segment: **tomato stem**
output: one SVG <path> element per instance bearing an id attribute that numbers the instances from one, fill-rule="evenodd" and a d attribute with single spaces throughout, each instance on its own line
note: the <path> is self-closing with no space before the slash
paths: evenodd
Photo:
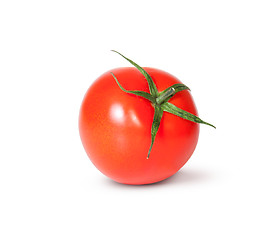
<path id="1" fill-rule="evenodd" d="M 167 101 L 173 96 L 174 96 L 176 92 L 175 88 L 172 87 L 170 88 L 166 91 L 162 93 L 159 97 L 156 98 L 156 103 L 160 105 L 161 104 Z"/>

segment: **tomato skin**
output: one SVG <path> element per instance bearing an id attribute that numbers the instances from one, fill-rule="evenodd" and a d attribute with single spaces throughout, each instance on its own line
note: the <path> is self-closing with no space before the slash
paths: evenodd
<path id="1" fill-rule="evenodd" d="M 81 106 L 79 120 L 79 127 L 80 135 L 85 151 L 95 166 L 104 174 L 115 181 L 126 184 L 140 185 L 154 183 L 165 179 L 176 173 L 187 161 L 191 156 L 194 151 L 197 144 L 199 133 L 199 124 L 181 118 L 170 113 L 164 112 L 149 159 L 147 159 L 147 155 L 151 142 L 151 127 L 153 120 L 154 112 L 154 108 L 148 100 L 134 95 L 123 92 L 119 87 L 110 73 L 111 72 L 116 76 L 122 86 L 128 90 L 139 90 L 149 92 L 148 83 L 141 73 L 135 68 L 131 67 L 114 69 L 100 76 L 90 87 L 85 95 Z M 179 80 L 170 74 L 161 70 L 150 68 L 144 68 L 152 78 L 157 87 L 159 92 L 167 88 L 176 83 L 181 83 Z M 182 109 L 198 116 L 197 110 L 191 95 L 187 89 L 178 93 L 168 101 Z"/>

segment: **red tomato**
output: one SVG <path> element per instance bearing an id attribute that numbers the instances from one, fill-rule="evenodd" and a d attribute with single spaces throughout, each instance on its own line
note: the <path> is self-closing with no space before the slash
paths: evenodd
<path id="1" fill-rule="evenodd" d="M 165 179 L 176 173 L 187 161 L 191 156 L 195 149 L 198 140 L 199 132 L 199 124 L 191 121 L 186 120 L 164 111 L 149 159 L 147 159 L 147 155 L 151 142 L 151 127 L 153 120 L 154 112 L 154 108 L 150 101 L 141 97 L 131 94 L 123 92 L 119 87 L 109 71 L 98 78 L 91 86 L 88 90 L 82 103 L 79 120 L 79 127 L 81 139 L 88 156 L 96 167 L 104 174 L 115 181 L 126 184 L 130 184 L 137 185 L 154 183 Z M 127 90 L 141 90 L 149 93 L 148 83 L 142 74 L 134 67 L 113 69 L 112 72 L 117 78 L 122 86 Z M 149 68 L 144 68 L 149 74 L 160 92 L 172 85 L 181 82 L 169 73 L 157 69 Z M 178 93 L 168 101 L 174 105 L 195 115 L 198 114 L 192 97 L 189 90 L 185 90 Z"/>

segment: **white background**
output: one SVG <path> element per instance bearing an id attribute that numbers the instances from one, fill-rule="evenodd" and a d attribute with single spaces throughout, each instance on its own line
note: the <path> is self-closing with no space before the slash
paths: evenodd
<path id="1" fill-rule="evenodd" d="M 63 1 L 59 0 L 37 1 L 23 1 L 1 0 L 0 5 L 0 221 L 0 239 L 6 240 L 15 239 L 41 240 L 70 239 L 139 239 L 212 239 L 275 239 L 274 220 L 274 194 L 274 132 L 275 28 L 274 1 L 233 0 L 229 1 L 152 1 L 148 0 L 134 1 Z M 203 119 L 216 125 L 216 130 L 206 126 L 201 126 L 200 138 L 196 151 L 188 162 L 176 175 L 161 183 L 144 186 L 129 186 L 116 183 L 108 179 L 93 166 L 82 147 L 78 132 L 78 115 L 81 102 L 86 91 L 92 82 L 103 73 L 112 68 L 131 65 L 110 49 L 119 51 L 143 66 L 159 68 L 172 73 L 190 87 L 200 115 Z"/>

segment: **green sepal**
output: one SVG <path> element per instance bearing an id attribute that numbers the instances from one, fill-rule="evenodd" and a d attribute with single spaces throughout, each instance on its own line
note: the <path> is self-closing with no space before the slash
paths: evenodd
<path id="1" fill-rule="evenodd" d="M 133 94 L 144 98 L 152 102 L 153 103 L 155 103 L 155 98 L 150 94 L 146 92 L 142 91 L 135 90 L 131 91 L 124 89 L 118 81 L 114 74 L 111 71 L 111 74 L 114 78 L 121 90 L 127 93 Z"/>
<path id="2" fill-rule="evenodd" d="M 142 91 L 134 90 L 132 91 L 124 89 L 118 81 L 112 72 L 111 73 L 121 90 L 127 93 L 136 95 L 144 98 L 150 101 L 154 107 L 155 111 L 152 125 L 151 130 L 151 144 L 148 152 L 147 159 L 149 158 L 160 124 L 164 111 L 175 115 L 187 120 L 194 122 L 208 125 L 214 128 L 216 128 L 215 126 L 202 120 L 198 117 L 188 112 L 183 110 L 168 102 L 176 93 L 185 90 L 190 90 L 186 85 L 182 84 L 175 84 L 169 87 L 162 92 L 158 92 L 157 88 L 150 75 L 142 68 L 137 64 L 131 60 L 127 58 L 120 53 L 114 50 L 112 50 L 120 55 L 128 61 L 138 69 L 146 79 L 148 83 L 149 87 L 150 93 Z"/>
<path id="3" fill-rule="evenodd" d="M 153 121 L 151 129 L 151 143 L 147 157 L 147 159 L 149 158 L 152 148 L 153 144 L 155 140 L 156 135 L 159 128 L 161 119 L 162 119 L 163 114 L 163 110 L 160 105 L 155 105 L 155 109 Z"/>
<path id="4" fill-rule="evenodd" d="M 177 93 L 184 90 L 190 90 L 186 85 L 179 83 L 180 84 L 175 84 L 169 87 L 163 91 L 159 93 L 159 97 L 157 97 L 156 102 L 159 104 L 163 104 L 161 103 L 167 102 Z"/>
<path id="5" fill-rule="evenodd" d="M 156 86 L 151 77 L 144 69 L 134 62 L 120 53 L 114 50 L 110 50 L 112 51 L 119 54 L 120 55 L 134 66 L 139 70 L 146 79 L 148 83 L 150 92 L 151 93 L 153 97 L 157 97 L 158 95 L 158 91 Z"/>
<path id="6" fill-rule="evenodd" d="M 216 128 L 215 126 L 202 120 L 198 117 L 188 112 L 183 110 L 168 102 L 165 103 L 161 105 L 161 106 L 164 112 L 165 111 L 175 115 L 187 120 L 194 122 L 208 125 L 214 128 Z"/>

